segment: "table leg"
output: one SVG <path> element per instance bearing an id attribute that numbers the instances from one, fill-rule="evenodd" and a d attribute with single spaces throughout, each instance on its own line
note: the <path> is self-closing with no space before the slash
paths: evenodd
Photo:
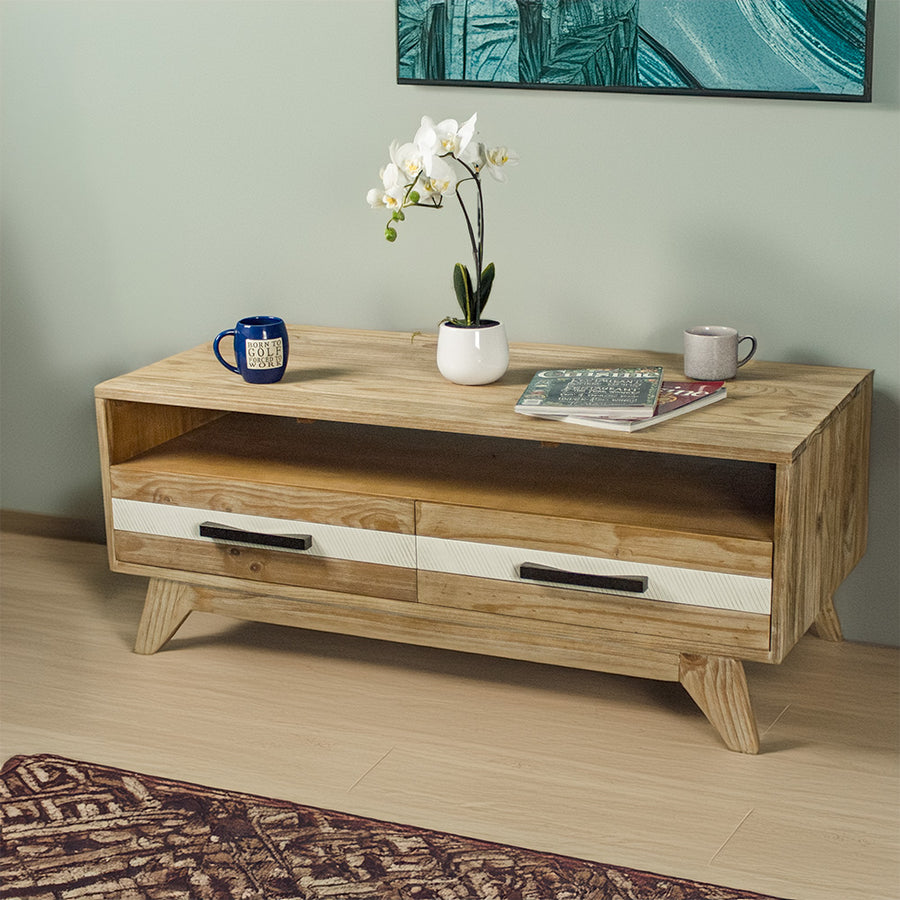
<path id="1" fill-rule="evenodd" d="M 174 634 L 194 607 L 191 601 L 191 590 L 188 585 L 159 578 L 152 578 L 149 584 L 135 645 L 135 652 L 141 654 L 152 654 L 161 648 Z"/>
<path id="2" fill-rule="evenodd" d="M 824 602 L 820 611 L 812 626 L 813 633 L 821 639 L 836 642 L 843 642 L 843 636 L 840 621 L 832 597 L 828 597 Z"/>
<path id="3" fill-rule="evenodd" d="M 739 659 L 681 654 L 679 680 L 718 732 L 729 749 L 750 754 L 759 753 L 759 740 L 757 727 L 749 696 L 744 668 Z"/>

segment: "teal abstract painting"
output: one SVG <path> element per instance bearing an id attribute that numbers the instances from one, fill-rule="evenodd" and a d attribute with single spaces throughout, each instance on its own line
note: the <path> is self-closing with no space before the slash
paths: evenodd
<path id="1" fill-rule="evenodd" d="M 871 56 L 875 0 L 397 0 L 398 83 L 732 95 L 871 101 Z"/>

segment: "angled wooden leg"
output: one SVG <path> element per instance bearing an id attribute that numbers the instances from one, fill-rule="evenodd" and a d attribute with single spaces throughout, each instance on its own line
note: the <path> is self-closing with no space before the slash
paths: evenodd
<path id="1" fill-rule="evenodd" d="M 136 639 L 135 652 L 141 654 L 152 654 L 161 648 L 174 634 L 187 617 L 193 607 L 191 599 L 192 591 L 188 585 L 153 577 L 150 581 Z"/>
<path id="2" fill-rule="evenodd" d="M 836 642 L 843 642 L 843 636 L 840 621 L 833 602 L 833 598 L 828 597 L 824 602 L 818 616 L 815 620 L 811 629 L 815 635 L 824 640 Z"/>
<path id="3" fill-rule="evenodd" d="M 750 754 L 759 753 L 758 731 L 748 692 L 746 678 L 742 663 L 738 659 L 681 654 L 679 680 L 721 736 L 729 749 Z"/>

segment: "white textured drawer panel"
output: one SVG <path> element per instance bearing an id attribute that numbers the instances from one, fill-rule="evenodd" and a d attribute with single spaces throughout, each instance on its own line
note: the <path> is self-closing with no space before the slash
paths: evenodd
<path id="1" fill-rule="evenodd" d="M 200 523 L 211 521 L 240 530 L 271 535 L 295 535 L 299 533 L 311 535 L 312 543 L 308 550 L 300 551 L 305 555 L 408 568 L 416 567 L 416 551 L 414 535 L 267 517 L 255 516 L 112 498 L 113 523 L 115 530 L 214 543 L 216 539 L 199 536 Z M 237 540 L 228 543 L 241 544 Z"/>
<path id="2" fill-rule="evenodd" d="M 582 556 L 472 542 L 420 536 L 417 540 L 418 552 L 418 565 L 421 570 L 532 584 L 519 577 L 519 565 L 533 563 L 558 569 L 594 575 L 648 577 L 647 591 L 641 593 L 603 589 L 579 588 L 563 585 L 566 590 L 584 590 L 669 603 L 686 604 L 717 609 L 769 614 L 771 607 L 771 579 Z"/>

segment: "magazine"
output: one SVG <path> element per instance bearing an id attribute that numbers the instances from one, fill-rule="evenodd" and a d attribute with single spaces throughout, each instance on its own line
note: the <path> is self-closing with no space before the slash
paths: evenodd
<path id="1" fill-rule="evenodd" d="M 598 416 L 620 418 L 648 418 L 654 414 L 662 382 L 662 367 L 650 366 L 577 369 L 548 369 L 536 373 L 516 404 L 515 411 L 528 415 L 577 416 Z"/>
<path id="2" fill-rule="evenodd" d="M 626 419 L 597 416 L 569 415 L 552 415 L 548 413 L 526 413 L 539 417 L 568 423 L 628 432 L 643 429 L 691 411 L 698 409 L 725 398 L 728 394 L 724 381 L 717 382 L 663 382 L 656 410 L 651 417 Z"/>

